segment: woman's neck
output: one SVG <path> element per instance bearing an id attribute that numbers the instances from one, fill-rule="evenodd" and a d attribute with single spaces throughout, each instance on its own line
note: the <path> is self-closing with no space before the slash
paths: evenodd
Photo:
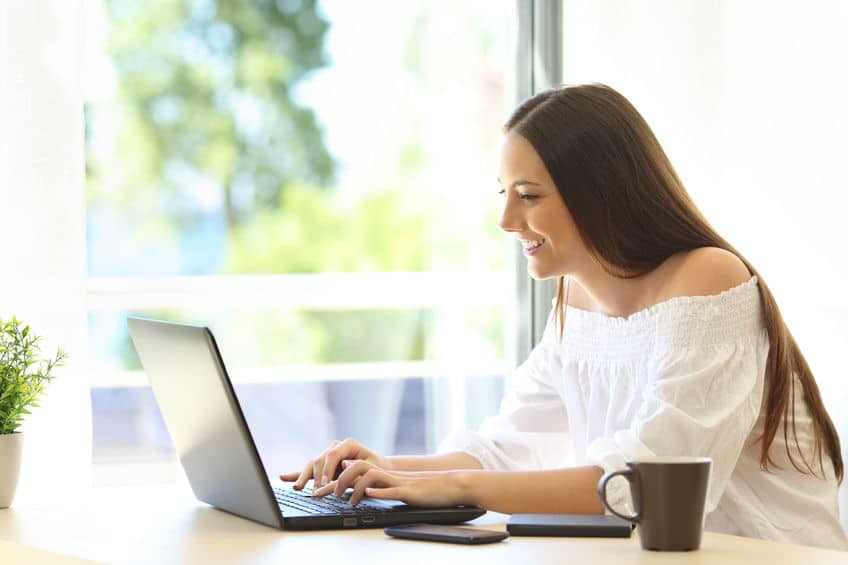
<path id="1" fill-rule="evenodd" d="M 612 317 L 626 317 L 653 305 L 662 299 L 662 290 L 669 277 L 669 267 L 676 258 L 672 257 L 650 272 L 633 278 L 622 278 L 611 275 L 597 263 L 571 275 L 572 280 L 569 292 L 568 305 L 579 309 L 600 313 Z"/>

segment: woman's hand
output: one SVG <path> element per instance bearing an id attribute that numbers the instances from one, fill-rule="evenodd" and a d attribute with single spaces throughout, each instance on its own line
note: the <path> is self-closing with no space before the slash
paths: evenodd
<path id="1" fill-rule="evenodd" d="M 354 461 L 344 460 L 342 464 L 343 470 L 337 479 L 314 491 L 317 496 L 324 496 L 332 493 L 340 497 L 350 486 L 354 489 L 348 501 L 355 506 L 366 496 L 375 498 L 399 500 L 411 505 L 423 507 L 441 507 L 471 503 L 465 479 L 468 475 L 468 471 L 395 471 L 383 468 L 364 460 Z"/>
<path id="2" fill-rule="evenodd" d="M 301 472 L 293 472 L 279 475 L 282 481 L 296 481 L 292 488 L 300 491 L 310 479 L 314 479 L 313 489 L 319 489 L 338 477 L 343 470 L 341 466 L 342 462 L 353 460 L 360 460 L 378 468 L 388 469 L 392 466 L 388 459 L 375 453 L 352 439 L 348 438 L 343 441 L 336 441 L 316 458 L 308 462 Z"/>

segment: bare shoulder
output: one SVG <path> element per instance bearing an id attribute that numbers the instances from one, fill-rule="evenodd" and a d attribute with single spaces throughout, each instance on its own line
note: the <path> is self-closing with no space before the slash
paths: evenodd
<path id="1" fill-rule="evenodd" d="M 702 247 L 677 255 L 671 259 L 662 292 L 663 298 L 669 298 L 677 296 L 704 296 L 715 295 L 739 285 L 749 280 L 752 276 L 743 262 L 734 254 L 726 250 L 715 247 Z"/>

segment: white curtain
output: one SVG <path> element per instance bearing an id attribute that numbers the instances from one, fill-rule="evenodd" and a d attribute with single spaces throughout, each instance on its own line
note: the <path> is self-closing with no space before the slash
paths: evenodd
<path id="1" fill-rule="evenodd" d="M 46 498 L 59 486 L 63 488 L 87 487 L 90 483 L 91 441 L 90 395 L 85 368 L 87 327 L 85 302 L 86 278 L 84 170 L 84 133 L 81 88 L 82 24 L 82 0 L 10 0 L 0 2 L 0 193 L 0 243 L 0 314 L 5 320 L 13 315 L 30 324 L 36 334 L 43 336 L 42 351 L 52 356 L 58 346 L 70 352 L 69 362 L 58 373 L 40 407 L 35 409 L 24 425 L 24 460 L 16 501 Z"/>
<path id="2" fill-rule="evenodd" d="M 840 433 L 844 456 L 848 461 L 848 386 L 844 352 L 848 339 L 848 310 L 845 214 L 848 209 L 848 177 L 845 173 L 845 157 L 848 153 L 848 76 L 844 54 L 848 53 L 848 3 L 798 0 L 783 1 L 621 0 L 570 0 L 564 4 L 564 78 L 566 82 L 603 81 L 627 96 L 650 123 L 696 202 L 714 226 L 755 265 L 774 293 L 788 323 L 814 371 L 828 409 Z M 848 529 L 848 480 L 844 481 L 840 501 L 843 525 Z"/>

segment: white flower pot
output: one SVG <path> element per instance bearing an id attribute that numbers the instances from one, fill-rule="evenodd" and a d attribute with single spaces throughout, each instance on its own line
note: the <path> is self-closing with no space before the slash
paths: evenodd
<path id="1" fill-rule="evenodd" d="M 0 509 L 9 507 L 13 501 L 16 489 L 20 471 L 23 437 L 21 433 L 16 432 L 9 434 L 0 434 Z"/>

